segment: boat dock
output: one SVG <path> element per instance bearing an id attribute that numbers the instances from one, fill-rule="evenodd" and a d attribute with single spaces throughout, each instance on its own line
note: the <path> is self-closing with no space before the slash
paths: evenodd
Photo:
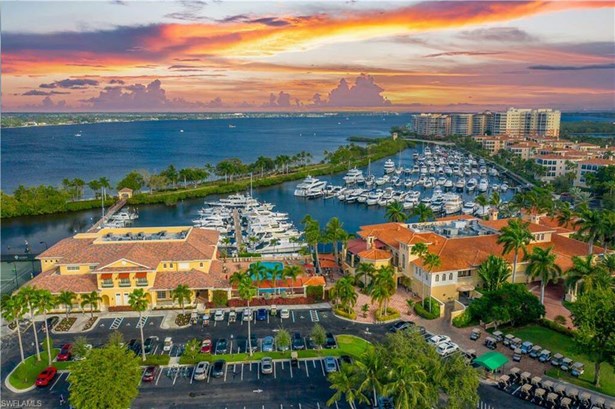
<path id="1" fill-rule="evenodd" d="M 241 222 L 239 212 L 237 208 L 235 208 L 232 213 L 233 217 L 233 221 L 235 234 L 236 245 L 238 249 L 241 248 L 242 242 L 242 233 Z"/>
<path id="2" fill-rule="evenodd" d="M 103 224 L 107 221 L 116 213 L 123 208 L 126 203 L 126 199 L 122 199 L 109 208 L 105 215 L 89 229 L 88 228 L 88 233 L 95 232 L 100 229 Z"/>

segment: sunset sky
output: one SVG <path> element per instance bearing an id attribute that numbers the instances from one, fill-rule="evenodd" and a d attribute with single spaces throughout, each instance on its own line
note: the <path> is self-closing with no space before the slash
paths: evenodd
<path id="1" fill-rule="evenodd" d="M 368 2 L 252 2 L 214 1 L 148 2 L 118 1 L 101 2 L 5 1 L 2 8 L 2 110 L 7 111 L 238 111 L 372 109 L 407 111 L 443 110 L 470 111 L 516 107 L 551 107 L 567 110 L 615 110 L 615 2 L 532 1 Z"/>

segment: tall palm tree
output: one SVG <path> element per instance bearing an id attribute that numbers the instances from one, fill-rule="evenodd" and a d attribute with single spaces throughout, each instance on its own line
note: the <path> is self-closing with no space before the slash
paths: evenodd
<path id="1" fill-rule="evenodd" d="M 128 302 L 133 311 L 138 311 L 139 315 L 139 321 L 141 321 L 142 316 L 143 312 L 147 310 L 149 305 L 145 291 L 141 288 L 135 289 L 129 294 L 129 298 Z M 144 344 L 144 340 L 143 325 L 140 326 L 141 346 L 141 350 L 142 360 L 145 361 L 146 359 Z"/>
<path id="2" fill-rule="evenodd" d="M 485 195 L 481 194 L 475 198 L 476 205 L 477 204 L 482 207 L 483 212 L 482 213 L 484 217 L 485 212 L 485 208 L 488 204 L 489 206 L 489 201 Z"/>
<path id="3" fill-rule="evenodd" d="M 21 361 L 25 361 L 24 352 L 21 334 L 21 329 L 19 324 L 25 313 L 25 304 L 21 298 L 16 294 L 15 294 L 8 297 L 2 301 L 1 312 L 2 310 L 2 315 L 7 322 L 12 322 L 16 327 L 18 338 L 20 353 Z"/>
<path id="4" fill-rule="evenodd" d="M 578 233 L 586 237 L 589 245 L 588 254 L 593 254 L 593 243 L 599 238 L 603 232 L 603 214 L 598 210 L 592 210 L 586 206 L 582 206 L 578 213 L 578 219 L 574 222 L 575 227 L 578 227 Z"/>
<path id="5" fill-rule="evenodd" d="M 347 277 L 343 277 L 337 281 L 331 291 L 333 291 L 333 298 L 339 299 L 342 309 L 349 314 L 356 303 L 358 297 L 353 284 L 351 277 L 345 276 Z"/>
<path id="6" fill-rule="evenodd" d="M 250 308 L 250 303 L 253 298 L 257 295 L 257 288 L 254 283 L 250 275 L 247 273 L 235 272 L 231 277 L 231 283 L 237 285 L 238 294 L 240 298 L 246 301 L 248 309 Z M 251 320 L 248 320 L 248 336 L 247 340 L 248 344 L 248 350 L 251 357 L 253 353 L 251 343 Z"/>
<path id="7" fill-rule="evenodd" d="M 383 361 L 380 351 L 376 348 L 368 348 L 355 363 L 358 368 L 359 386 L 359 390 L 364 393 L 372 393 L 373 401 L 376 402 L 378 393 L 381 393 L 383 381 L 384 380 L 383 375 L 387 363 Z"/>
<path id="8" fill-rule="evenodd" d="M 512 219 L 508 221 L 508 225 L 502 228 L 500 233 L 501 233 L 497 240 L 497 243 L 503 245 L 503 250 L 502 254 L 507 254 L 514 251 L 514 256 L 512 278 L 512 282 L 515 283 L 518 258 L 520 249 L 525 255 L 527 246 L 531 241 L 534 238 L 529 230 L 529 223 L 525 223 L 518 219 Z"/>
<path id="9" fill-rule="evenodd" d="M 430 279 L 432 270 L 437 267 L 441 266 L 441 257 L 436 254 L 427 252 L 423 258 L 423 262 L 424 266 L 428 269 L 428 279 Z M 425 286 L 423 283 L 423 307 L 426 299 L 424 292 Z M 432 303 L 430 299 L 429 310 L 431 313 Z"/>
<path id="10" fill-rule="evenodd" d="M 65 307 L 66 317 L 68 317 L 68 315 L 72 307 L 74 301 L 76 297 L 76 293 L 69 291 L 62 291 L 57 297 L 57 302 Z"/>
<path id="11" fill-rule="evenodd" d="M 396 223 L 404 222 L 408 217 L 403 207 L 403 203 L 399 201 L 395 201 L 387 205 L 385 216 L 386 220 L 390 222 L 398 222 Z"/>
<path id="12" fill-rule="evenodd" d="M 89 305 L 90 306 L 90 310 L 91 316 L 93 319 L 93 315 L 94 309 L 98 307 L 98 304 L 102 299 L 98 294 L 96 291 L 92 291 L 92 292 L 84 294 L 81 295 L 81 307 L 84 308 Z"/>
<path id="13" fill-rule="evenodd" d="M 600 265 L 608 271 L 611 275 L 615 275 L 615 256 L 614 252 L 609 254 L 605 254 L 602 258 L 600 262 Z"/>
<path id="14" fill-rule="evenodd" d="M 358 380 L 357 371 L 355 367 L 351 365 L 342 365 L 339 370 L 328 375 L 328 379 L 330 383 L 330 389 L 336 390 L 331 398 L 327 401 L 327 405 L 331 406 L 336 402 L 340 400 L 344 397 L 351 409 L 356 409 L 355 402 L 361 402 L 366 403 L 370 401 L 361 391 L 358 387 Z"/>
<path id="15" fill-rule="evenodd" d="M 539 247 L 535 247 L 532 253 L 527 255 L 526 259 L 529 261 L 526 271 L 527 275 L 533 278 L 540 278 L 541 284 L 541 294 L 540 301 L 544 306 L 544 291 L 547 283 L 560 277 L 562 273 L 561 267 L 555 263 L 556 255 L 552 252 L 553 246 L 545 249 Z"/>
<path id="16" fill-rule="evenodd" d="M 303 273 L 303 271 L 300 266 L 296 265 L 286 265 L 280 272 L 278 269 L 277 274 L 278 274 L 280 279 L 283 280 L 287 280 L 289 279 L 293 281 L 296 280 L 297 277 Z"/>
<path id="17" fill-rule="evenodd" d="M 427 406 L 424 404 L 428 400 L 429 389 L 427 376 L 424 370 L 417 364 L 410 364 L 398 362 L 394 362 L 391 369 L 388 374 L 389 380 L 384 386 L 384 393 L 395 401 L 395 409 L 410 409 Z"/>
<path id="18" fill-rule="evenodd" d="M 371 290 L 371 294 L 374 299 L 379 302 L 380 306 L 382 307 L 381 314 L 384 314 L 388 308 L 388 302 L 395 292 L 395 285 L 394 272 L 391 266 L 382 266 L 377 269 L 374 279 L 374 284 Z"/>
<path id="19" fill-rule="evenodd" d="M 48 364 L 50 367 L 52 363 L 50 337 L 49 330 L 47 324 L 47 313 L 54 308 L 57 304 L 56 300 L 49 290 L 39 290 L 39 293 L 37 297 L 36 302 L 37 313 L 42 314 L 44 321 L 43 320 L 46 335 L 48 358 Z"/>
<path id="20" fill-rule="evenodd" d="M 263 279 L 267 278 L 268 270 L 266 266 L 260 261 L 255 263 L 250 264 L 249 269 L 248 267 L 247 273 L 251 278 L 252 280 L 256 282 L 257 292 L 257 296 L 259 287 L 260 289 L 260 284 Z"/>
<path id="21" fill-rule="evenodd" d="M 306 215 L 302 222 L 304 225 L 304 236 L 306 241 L 312 248 L 314 252 L 315 258 L 315 266 L 318 273 L 321 271 L 319 258 L 318 247 L 319 242 L 322 240 L 323 236 L 320 227 L 319 223 L 309 215 Z"/>
<path id="22" fill-rule="evenodd" d="M 420 222 L 422 223 L 434 218 L 434 214 L 432 209 L 424 203 L 419 203 L 418 205 L 413 208 L 411 212 L 411 216 L 417 216 Z"/>
<path id="23" fill-rule="evenodd" d="M 373 264 L 369 263 L 360 263 L 357 267 L 355 273 L 355 277 L 358 279 L 363 278 L 363 288 L 367 290 L 367 280 L 369 277 L 371 283 L 374 277 L 376 270 Z"/>
<path id="24" fill-rule="evenodd" d="M 187 285 L 179 284 L 175 289 L 171 291 L 171 294 L 173 302 L 177 302 L 182 310 L 182 313 L 185 313 L 185 302 L 191 303 L 191 298 L 192 292 Z"/>
<path id="25" fill-rule="evenodd" d="M 416 255 L 417 257 L 421 258 L 425 257 L 423 256 L 428 253 L 428 247 L 426 243 L 425 243 L 420 242 L 413 245 L 410 252 L 412 255 Z"/>
<path id="26" fill-rule="evenodd" d="M 572 257 L 573 266 L 566 272 L 565 284 L 569 288 L 574 288 L 574 293 L 582 292 L 586 292 L 600 287 L 604 287 L 610 285 L 610 274 L 606 272 L 603 264 L 598 262 L 596 256 L 592 254 L 583 257 L 579 256 Z"/>
<path id="27" fill-rule="evenodd" d="M 477 270 L 478 277 L 483 281 L 485 290 L 490 291 L 494 291 L 500 288 L 508 279 L 511 275 L 510 266 L 503 258 L 493 255 L 489 255 L 487 259 L 482 263 Z"/>
<path id="28" fill-rule="evenodd" d="M 32 286 L 24 286 L 19 290 L 18 295 L 19 299 L 24 303 L 28 310 L 32 324 L 35 340 L 35 345 L 36 351 L 37 361 L 41 361 L 39 341 L 38 340 L 38 336 L 35 319 L 34 318 L 34 309 L 37 305 L 37 301 L 40 291 Z"/>
<path id="29" fill-rule="evenodd" d="M 559 225 L 567 229 L 571 224 L 573 219 L 573 213 L 568 202 L 563 202 L 559 201 L 557 207 L 557 215 L 556 217 Z"/>
<path id="30" fill-rule="evenodd" d="M 493 206 L 498 210 L 502 202 L 499 192 L 495 191 L 493 191 L 489 201 L 489 204 Z"/>
<path id="31" fill-rule="evenodd" d="M 333 245 L 333 250 L 335 257 L 336 262 L 339 263 L 339 242 L 344 240 L 348 234 L 343 228 L 343 225 L 337 217 L 332 217 L 327 223 L 325 229 L 325 234 L 329 239 Z"/>

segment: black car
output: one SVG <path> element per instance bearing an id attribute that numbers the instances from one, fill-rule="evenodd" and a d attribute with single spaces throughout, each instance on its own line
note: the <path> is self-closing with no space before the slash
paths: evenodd
<path id="1" fill-rule="evenodd" d="M 224 375 L 225 361 L 223 360 L 218 360 L 213 363 L 213 365 L 211 371 L 211 376 L 215 378 L 218 378 L 223 376 Z"/>
<path id="2" fill-rule="evenodd" d="M 223 354 L 227 353 L 228 343 L 227 345 L 227 340 L 223 338 L 224 339 L 219 339 L 216 344 L 215 350 L 215 354 Z"/>
<path id="3" fill-rule="evenodd" d="M 132 351 L 137 355 L 141 352 L 141 345 L 139 341 L 135 339 L 131 339 L 127 345 L 127 348 Z"/>
<path id="4" fill-rule="evenodd" d="M 313 350 L 317 348 L 317 346 L 314 340 L 310 337 L 306 337 L 306 348 L 309 349 Z"/>
<path id="5" fill-rule="evenodd" d="M 250 347 L 253 353 L 258 351 L 258 340 L 256 336 L 255 335 L 251 335 L 250 339 L 250 343 L 248 346 L 248 342 L 247 337 L 238 338 L 237 340 L 237 344 L 238 344 L 242 351 L 248 351 L 248 347 Z"/>
<path id="6" fill-rule="evenodd" d="M 305 344 L 304 340 L 299 332 L 295 332 L 293 335 L 292 344 L 292 349 L 295 350 L 300 350 L 305 349 Z"/>
<path id="7" fill-rule="evenodd" d="M 414 323 L 409 321 L 399 321 L 391 326 L 388 331 L 394 333 L 396 332 L 406 330 L 410 328 L 414 325 Z"/>
<path id="8" fill-rule="evenodd" d="M 329 349 L 336 348 L 337 346 L 337 344 L 335 338 L 332 333 L 328 332 L 327 331 L 326 336 L 325 348 Z"/>
<path id="9" fill-rule="evenodd" d="M 348 364 L 352 364 L 353 362 L 352 357 L 351 357 L 348 355 L 341 355 L 339 359 L 340 366 L 341 365 Z"/>
<path id="10" fill-rule="evenodd" d="M 155 345 L 158 340 L 158 337 L 149 337 L 145 340 L 144 345 L 144 350 L 146 354 L 148 354 L 152 353 L 153 350 Z"/>

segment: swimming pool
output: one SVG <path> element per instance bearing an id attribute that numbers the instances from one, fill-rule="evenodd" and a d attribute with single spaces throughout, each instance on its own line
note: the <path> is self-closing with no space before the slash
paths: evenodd
<path id="1" fill-rule="evenodd" d="M 272 273 L 275 272 L 279 272 L 283 270 L 283 263 L 278 261 L 263 261 L 265 262 L 260 262 L 260 263 L 266 270 L 264 279 L 272 279 Z M 249 265 L 251 266 L 250 267 L 257 264 L 258 263 L 253 263 Z M 253 276 L 252 275 L 252 279 L 254 280 L 257 278 Z M 275 274 L 277 275 L 279 279 L 279 274 Z"/>

